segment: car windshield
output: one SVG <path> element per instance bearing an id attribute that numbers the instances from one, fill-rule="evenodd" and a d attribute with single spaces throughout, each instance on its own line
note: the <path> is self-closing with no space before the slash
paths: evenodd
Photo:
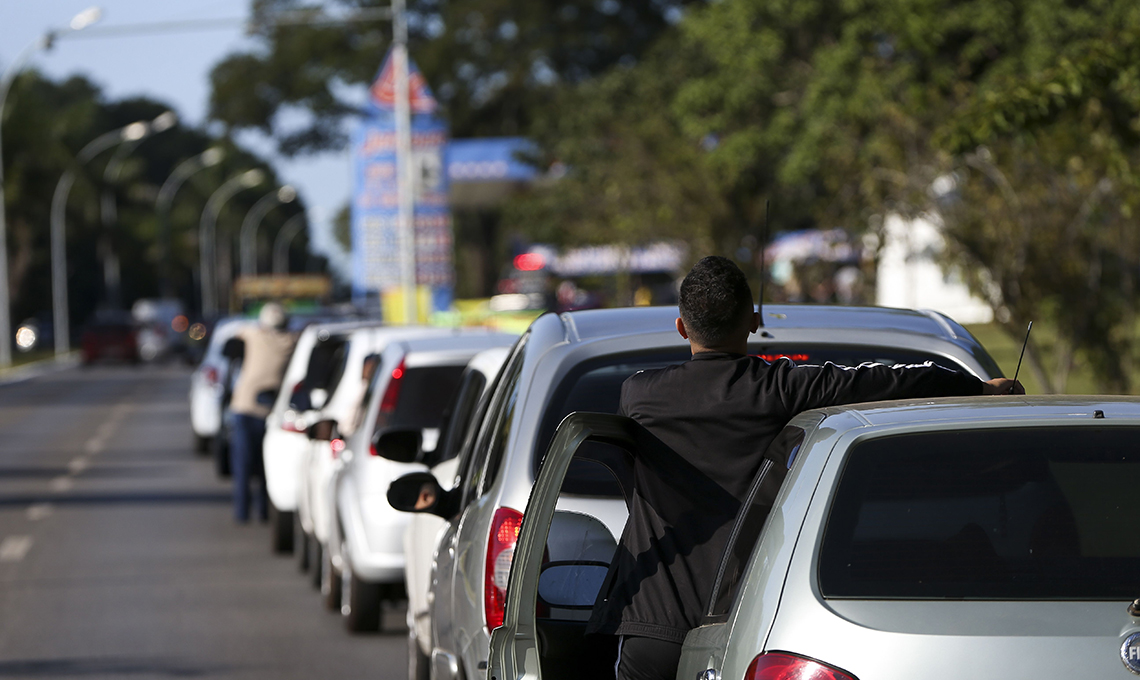
<path id="1" fill-rule="evenodd" d="M 849 453 L 830 512 L 819 560 L 820 587 L 825 597 L 935 599 L 1133 599 L 1140 594 L 1140 535 L 1133 523 L 1132 497 L 1140 482 L 1140 451 L 1135 447 L 1140 428 L 1084 426 L 927 432 L 872 439 L 856 445 Z"/>

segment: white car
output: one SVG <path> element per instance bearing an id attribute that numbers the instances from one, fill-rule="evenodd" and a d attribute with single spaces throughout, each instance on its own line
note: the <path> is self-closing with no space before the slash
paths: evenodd
<path id="1" fill-rule="evenodd" d="M 407 616 L 409 662 L 413 679 L 426 677 L 431 651 L 430 587 L 432 574 L 432 565 L 439 540 L 447 523 L 444 519 L 428 513 L 413 514 L 404 533 L 405 586 L 408 599 Z M 447 415 L 437 449 L 425 465 L 432 465 L 431 472 L 443 488 L 451 488 L 457 483 L 460 451 L 474 436 L 485 400 L 508 354 L 508 348 L 502 347 L 481 352 L 469 362 Z"/>
<path id="2" fill-rule="evenodd" d="M 421 442 L 424 452 L 435 449 L 444 412 L 458 388 L 465 367 L 474 356 L 485 349 L 510 346 L 518 336 L 488 332 L 482 329 L 464 329 L 445 336 L 403 341 L 389 345 L 382 354 L 364 420 L 347 443 L 332 483 L 330 538 L 328 543 L 330 575 L 338 575 L 341 612 L 350 631 L 376 630 L 379 626 L 381 601 L 403 600 L 404 580 L 403 536 L 410 515 L 396 511 L 388 503 L 386 495 L 390 481 L 409 470 L 422 470 L 426 467 L 415 459 L 416 445 L 411 459 L 400 463 L 380 457 L 375 446 L 381 436 L 411 435 Z"/>
<path id="3" fill-rule="evenodd" d="M 616 414 L 622 382 L 634 372 L 688 360 L 691 348 L 675 331 L 676 307 L 646 307 L 547 314 L 534 321 L 508 357 L 490 398 L 473 444 L 461 454 L 459 483 L 451 492 L 460 494 L 459 511 L 447 524 L 436 555 L 430 609 L 432 633 L 431 677 L 440 680 L 485 677 L 491 631 L 503 623 L 508 578 L 518 532 L 539 465 L 559 423 L 574 410 Z M 764 308 L 765 328 L 750 338 L 749 351 L 765 358 L 790 357 L 804 364 L 830 360 L 846 366 L 875 360 L 884 363 L 920 363 L 927 360 L 986 379 L 1000 375 L 998 367 L 968 331 L 941 314 L 906 310 L 813 306 L 773 306 Z M 608 564 L 628 516 L 623 494 L 632 480 L 615 480 L 607 467 L 606 448 L 600 448 L 592 460 L 577 460 L 571 467 L 547 547 L 550 562 L 584 561 Z M 553 610 L 559 621 L 583 623 L 590 609 Z"/>
<path id="4" fill-rule="evenodd" d="M 263 450 L 265 480 L 271 505 L 272 545 L 274 551 L 288 553 L 294 549 L 294 514 L 298 508 L 300 475 L 305 454 L 311 445 L 307 431 L 308 426 L 318 419 L 318 409 L 324 406 L 341 375 L 348 339 L 354 330 L 380 326 L 378 321 L 310 323 L 300 334 L 282 380 L 282 384 L 266 422 Z"/>
<path id="5" fill-rule="evenodd" d="M 217 322 L 210 336 L 206 350 L 200 363 L 191 375 L 189 395 L 191 427 L 194 438 L 194 449 L 201 453 L 209 452 L 211 441 L 222 431 L 223 407 L 229 361 L 222 353 L 224 345 L 243 328 L 255 326 L 256 320 L 239 317 L 223 319 Z"/>
<path id="6" fill-rule="evenodd" d="M 304 434 L 304 447 L 294 472 L 297 486 L 297 518 L 299 550 L 302 569 L 310 569 L 313 583 L 331 598 L 330 607 L 340 609 L 340 595 L 331 578 L 331 557 L 326 549 L 331 531 L 330 485 L 339 462 L 340 444 L 359 426 L 371 380 L 379 363 L 379 354 L 391 343 L 415 338 L 443 336 L 452 333 L 451 329 L 415 326 L 371 326 L 342 331 L 339 336 L 330 336 L 327 342 L 335 344 L 339 358 L 325 369 L 331 375 L 324 379 L 329 391 L 322 394 L 320 406 L 297 420 L 293 427 Z M 328 441 L 328 437 L 311 439 L 307 431 L 308 427 L 323 420 L 335 424 L 337 444 Z M 369 374 L 365 375 L 366 364 L 370 364 Z"/>

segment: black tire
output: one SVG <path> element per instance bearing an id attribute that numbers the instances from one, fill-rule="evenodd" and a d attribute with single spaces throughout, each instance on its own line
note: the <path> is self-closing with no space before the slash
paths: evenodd
<path id="1" fill-rule="evenodd" d="M 352 633 L 375 632 L 380 630 L 381 616 L 381 585 L 364 581 L 346 569 L 342 575 L 342 587 L 341 612 L 344 617 L 347 630 Z"/>
<path id="2" fill-rule="evenodd" d="M 278 509 L 270 502 L 271 548 L 274 554 L 285 555 L 292 555 L 294 547 L 294 511 L 282 511 Z"/>
<path id="3" fill-rule="evenodd" d="M 315 590 L 320 590 L 323 580 L 323 561 L 322 556 L 323 550 L 321 545 L 314 535 L 309 538 L 309 545 L 310 555 L 309 559 L 310 569 L 310 584 Z"/>
<path id="4" fill-rule="evenodd" d="M 297 513 L 293 513 L 294 517 L 293 527 L 294 535 L 294 552 L 298 559 L 298 567 L 300 572 L 304 573 L 308 572 L 311 566 L 310 557 L 310 537 L 306 534 L 301 526 Z"/>
<path id="5" fill-rule="evenodd" d="M 321 577 L 320 586 L 323 604 L 328 611 L 340 612 L 342 596 L 341 590 L 342 584 L 341 574 L 333 566 L 331 560 L 331 554 L 327 547 L 321 546 L 321 552 L 320 573 Z"/>
<path id="6" fill-rule="evenodd" d="M 430 680 L 430 657 L 423 654 L 416 640 L 414 630 L 410 628 L 407 635 L 408 645 L 408 680 Z"/>
<path id="7" fill-rule="evenodd" d="M 201 455 L 204 455 L 210 452 L 213 438 L 200 436 L 195 433 L 192 434 L 193 448 L 194 452 Z"/>
<path id="8" fill-rule="evenodd" d="M 231 466 L 228 437 L 228 432 L 223 428 L 212 440 L 212 451 L 216 473 L 219 478 L 227 478 L 231 476 Z"/>

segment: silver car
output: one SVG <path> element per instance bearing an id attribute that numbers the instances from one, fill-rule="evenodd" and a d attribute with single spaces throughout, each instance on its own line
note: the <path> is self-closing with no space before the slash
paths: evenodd
<path id="1" fill-rule="evenodd" d="M 677 676 L 679 680 L 787 678 L 829 680 L 890 680 L 1127 678 L 1140 673 L 1140 536 L 1132 527 L 1132 492 L 1140 481 L 1140 399 L 1107 397 L 972 397 L 865 404 L 808 411 L 794 418 L 765 456 L 781 464 L 762 468 L 736 520 L 713 587 L 704 623 L 686 637 Z M 493 633 L 488 678 L 567 677 L 591 664 L 613 663 L 613 650 L 535 616 L 535 601 L 570 606 L 592 602 L 599 566 L 544 566 L 543 552 L 564 476 L 580 443 L 598 439 L 629 449 L 635 440 L 633 421 L 615 416 L 581 413 L 564 421 L 544 461 L 518 541 L 509 583 L 505 625 Z"/>
<path id="2" fill-rule="evenodd" d="M 445 530 L 435 560 L 431 602 L 432 642 L 431 677 L 441 680 L 482 677 L 486 669 L 491 631 L 503 623 L 508 574 L 515 551 L 515 537 L 542 457 L 560 420 L 573 411 L 617 412 L 621 383 L 634 372 L 684 361 L 690 356 L 689 345 L 675 331 L 676 306 L 585 311 L 539 317 L 519 341 L 500 374 L 473 444 L 460 458 L 462 509 Z M 964 328 L 937 313 L 886 309 L 803 306 L 765 307 L 765 327 L 750 339 L 750 351 L 768 358 L 787 356 L 801 362 L 833 361 L 850 366 L 868 361 L 914 363 L 928 360 L 987 379 L 1000 375 L 992 359 Z M 566 490 L 559 495 L 556 521 L 547 555 L 551 562 L 609 562 L 627 517 L 622 481 L 609 475 L 604 449 L 592 459 L 574 463 Z M 590 607 L 555 607 L 549 612 L 571 627 L 583 626 Z"/>

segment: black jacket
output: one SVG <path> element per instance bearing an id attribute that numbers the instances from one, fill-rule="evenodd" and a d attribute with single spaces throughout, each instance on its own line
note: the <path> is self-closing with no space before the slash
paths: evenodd
<path id="1" fill-rule="evenodd" d="M 684 364 L 634 374 L 622 385 L 621 412 L 641 424 L 650 435 L 634 455 L 634 488 L 629 517 L 590 619 L 588 631 L 647 637 L 682 643 L 687 632 L 700 624 L 732 522 L 763 459 L 765 449 L 793 416 L 808 409 L 850 403 L 917 397 L 981 395 L 983 383 L 977 378 L 930 364 L 892 367 L 870 363 L 853 368 L 828 363 L 821 366 L 797 366 L 785 358 L 770 364 L 756 357 L 705 351 Z"/>

